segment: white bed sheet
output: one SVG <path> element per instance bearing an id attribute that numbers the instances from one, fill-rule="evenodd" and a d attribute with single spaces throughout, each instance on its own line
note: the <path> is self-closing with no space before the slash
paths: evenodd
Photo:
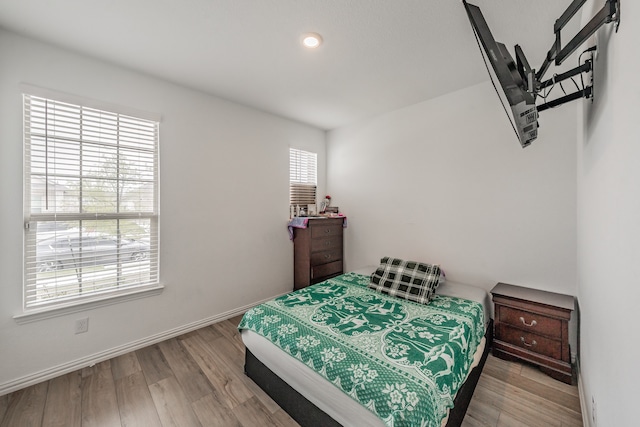
<path id="1" fill-rule="evenodd" d="M 250 330 L 242 330 L 241 336 L 244 343 L 254 356 L 273 372 L 301 394 L 308 400 L 343 426 L 381 427 L 385 425 L 374 414 L 344 393 L 336 391 L 336 387 L 303 363 L 292 357 L 282 357 L 283 351 L 265 338 Z M 485 328 L 489 322 L 490 300 L 488 293 L 482 289 L 468 285 L 452 282 L 446 282 L 438 287 L 437 293 L 477 301 L 483 305 L 485 313 Z M 473 367 L 477 366 L 483 353 L 486 342 L 484 337 L 475 353 Z M 376 267 L 366 267 L 353 272 L 364 274 L 371 274 Z M 447 418 L 444 419 L 442 425 L 446 424 Z"/>
<path id="2" fill-rule="evenodd" d="M 489 294 L 485 289 L 470 285 L 447 280 L 436 289 L 436 294 L 462 298 L 471 300 L 481 303 L 484 309 L 485 326 L 489 323 L 493 310 L 492 302 Z M 355 273 L 366 275 L 370 275 L 376 270 L 377 266 L 368 266 L 352 271 Z"/>

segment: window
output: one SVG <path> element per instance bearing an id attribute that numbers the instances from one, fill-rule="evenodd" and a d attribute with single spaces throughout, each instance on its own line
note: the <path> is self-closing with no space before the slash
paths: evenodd
<path id="1" fill-rule="evenodd" d="M 25 308 L 30 309 L 61 306 L 158 286 L 158 138 L 159 122 L 91 107 L 25 94 L 24 99 L 25 189 Z"/>
<path id="2" fill-rule="evenodd" d="M 290 205 L 305 207 L 309 204 L 316 204 L 317 173 L 317 154 L 301 150 L 290 148 Z"/>

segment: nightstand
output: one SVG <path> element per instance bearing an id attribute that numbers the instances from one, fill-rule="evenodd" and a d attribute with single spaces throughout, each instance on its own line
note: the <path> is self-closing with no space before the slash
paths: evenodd
<path id="1" fill-rule="evenodd" d="M 501 283 L 498 283 L 491 291 L 495 308 L 493 351 L 493 355 L 505 359 L 529 362 L 536 365 L 549 376 L 569 384 L 572 384 L 572 370 L 568 332 L 568 323 L 575 305 L 574 297 L 570 296 Z"/>

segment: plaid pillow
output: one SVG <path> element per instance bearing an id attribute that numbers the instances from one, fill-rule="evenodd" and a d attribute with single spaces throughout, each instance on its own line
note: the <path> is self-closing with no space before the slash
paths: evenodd
<path id="1" fill-rule="evenodd" d="M 434 265 L 410 261 L 405 261 L 397 258 L 383 257 L 381 261 L 380 265 L 377 269 L 371 276 L 368 287 L 382 293 L 420 303 L 425 304 L 429 303 L 442 279 L 442 273 L 438 265 Z"/>

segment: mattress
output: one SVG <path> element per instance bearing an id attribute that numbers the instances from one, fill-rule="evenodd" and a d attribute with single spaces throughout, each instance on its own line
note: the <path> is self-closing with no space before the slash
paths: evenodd
<path id="1" fill-rule="evenodd" d="M 268 340 L 254 332 L 244 329 L 241 334 L 242 339 L 246 347 L 268 368 L 296 390 L 308 400 L 339 423 L 345 426 L 355 425 L 362 426 L 384 426 L 383 422 L 366 408 L 336 389 L 336 387 L 302 362 L 289 356 L 283 358 L 283 352 Z M 489 315 L 491 311 L 489 295 L 485 290 L 468 285 L 452 282 L 446 282 L 438 287 L 437 294 L 464 298 L 478 302 L 483 305 L 486 321 L 490 319 Z M 482 355 L 486 343 L 484 338 L 475 352 L 472 368 L 478 364 Z M 354 271 L 355 273 L 370 274 L 376 267 L 368 267 Z M 444 419 L 443 426 L 448 421 Z"/>

